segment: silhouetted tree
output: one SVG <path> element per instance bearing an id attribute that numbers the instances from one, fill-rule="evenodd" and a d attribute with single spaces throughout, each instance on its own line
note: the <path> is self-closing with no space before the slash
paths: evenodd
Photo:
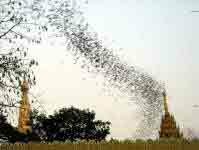
<path id="1" fill-rule="evenodd" d="M 88 109 L 84 110 L 81 110 L 77 108 L 71 107 L 69 108 L 63 108 L 58 111 L 57 111 L 52 115 L 47 116 L 44 114 L 39 114 L 38 111 L 33 111 L 32 116 L 32 124 L 33 132 L 38 135 L 41 139 L 43 141 L 64 141 L 68 140 L 72 141 L 81 140 L 95 140 L 97 141 L 104 140 L 109 133 L 110 135 L 110 122 L 107 121 L 105 122 L 98 120 L 95 121 L 95 112 L 93 111 L 89 111 Z"/>
<path id="2" fill-rule="evenodd" d="M 0 111 L 0 137 L 1 141 L 14 143 L 15 142 L 16 142 L 18 138 L 19 140 L 22 136 L 12 125 L 8 123 L 6 117 L 3 113 L 2 108 Z"/>

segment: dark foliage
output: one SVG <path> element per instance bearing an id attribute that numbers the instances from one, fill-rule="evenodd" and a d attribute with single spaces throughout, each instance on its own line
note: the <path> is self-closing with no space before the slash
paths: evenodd
<path id="1" fill-rule="evenodd" d="M 47 116 L 44 114 L 38 114 L 38 111 L 33 111 L 32 116 L 33 133 L 38 135 L 40 137 L 41 141 L 46 141 L 50 142 L 57 141 L 64 141 L 68 140 L 72 141 L 83 140 L 93 140 L 100 141 L 105 139 L 106 137 L 110 132 L 110 122 L 104 122 L 100 120 L 94 120 L 95 118 L 95 112 L 87 110 L 81 110 L 77 108 L 71 107 L 69 108 L 63 108 L 56 112 L 52 115 Z"/>

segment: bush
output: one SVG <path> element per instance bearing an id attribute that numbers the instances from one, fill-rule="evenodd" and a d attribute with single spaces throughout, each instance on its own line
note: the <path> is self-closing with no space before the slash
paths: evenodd
<path id="1" fill-rule="evenodd" d="M 110 143 L 116 143 L 114 144 L 118 143 L 117 144 L 121 142 L 117 139 L 111 138 L 109 142 Z"/>

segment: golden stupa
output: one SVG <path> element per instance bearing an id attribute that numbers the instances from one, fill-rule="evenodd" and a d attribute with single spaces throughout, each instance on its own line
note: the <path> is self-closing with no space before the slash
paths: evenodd
<path id="1" fill-rule="evenodd" d="M 18 131 L 22 133 L 27 134 L 28 132 L 30 133 L 32 131 L 30 121 L 30 117 L 31 109 L 28 97 L 28 90 L 29 92 L 28 82 L 24 80 L 24 81 L 21 86 L 22 95 L 22 99 L 20 105 L 19 112 L 18 127 Z"/>

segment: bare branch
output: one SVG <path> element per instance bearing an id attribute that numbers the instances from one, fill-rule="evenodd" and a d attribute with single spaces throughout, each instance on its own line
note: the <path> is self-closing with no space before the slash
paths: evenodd
<path id="1" fill-rule="evenodd" d="M 0 39 L 5 36 L 14 28 L 18 25 L 19 25 L 22 20 L 21 18 L 19 21 L 20 22 L 18 22 L 14 25 L 7 31 L 1 35 L 0 34 Z"/>
<path id="2" fill-rule="evenodd" d="M 11 2 L 11 0 L 10 0 L 6 3 L 1 3 L 0 6 L 7 5 L 9 5 Z"/>

